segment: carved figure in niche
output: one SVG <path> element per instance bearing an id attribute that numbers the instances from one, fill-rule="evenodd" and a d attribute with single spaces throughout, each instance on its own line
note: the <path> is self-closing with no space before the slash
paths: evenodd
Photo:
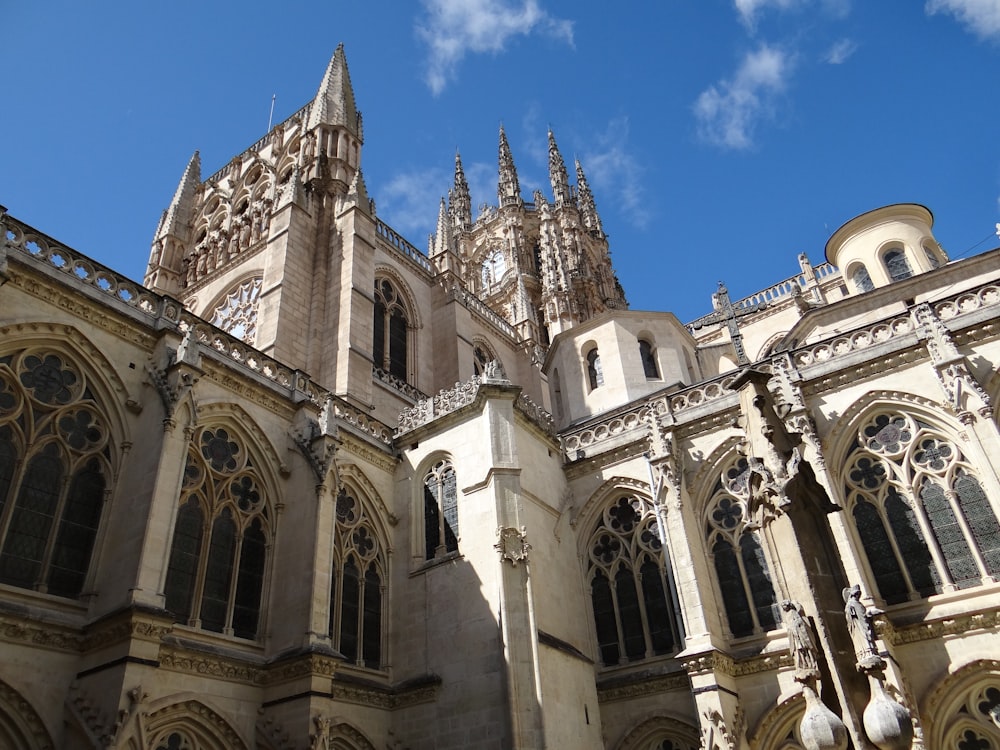
<path id="1" fill-rule="evenodd" d="M 193 256 L 188 256 L 182 261 L 185 286 L 189 286 L 193 284 L 195 280 L 196 267 Z"/>
<path id="2" fill-rule="evenodd" d="M 250 223 L 245 216 L 241 221 L 241 224 L 239 236 L 239 248 L 242 250 L 248 247 L 250 240 L 251 230 Z"/>
<path id="3" fill-rule="evenodd" d="M 162 254 L 163 244 L 162 239 L 157 239 L 154 244 L 149 263 L 150 268 L 159 264 Z"/>
<path id="4" fill-rule="evenodd" d="M 203 246 L 197 250 L 197 266 L 195 280 L 197 280 L 205 276 L 207 272 L 207 247 Z"/>
<path id="5" fill-rule="evenodd" d="M 787 633 L 789 644 L 789 652 L 793 658 L 796 669 L 795 680 L 800 681 L 813 677 L 819 677 L 816 648 L 809 623 L 804 616 L 804 610 L 800 604 L 791 600 L 786 599 L 781 602 L 783 613 L 783 620 Z"/>
<path id="6" fill-rule="evenodd" d="M 238 225 L 233 228 L 225 257 L 226 262 L 237 255 L 239 248 L 239 242 Z"/>
<path id="7" fill-rule="evenodd" d="M 845 603 L 845 616 L 849 633 L 854 645 L 856 658 L 859 666 L 876 666 L 882 662 L 877 648 L 873 622 L 876 615 L 881 614 L 882 610 L 872 607 L 866 607 L 861 601 L 861 586 L 856 584 L 843 590 L 843 596 Z"/>

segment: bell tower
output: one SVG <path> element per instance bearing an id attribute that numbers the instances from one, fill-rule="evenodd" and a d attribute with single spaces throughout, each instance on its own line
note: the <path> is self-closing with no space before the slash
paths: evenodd
<path id="1" fill-rule="evenodd" d="M 363 138 L 362 116 L 357 108 L 342 44 L 331 57 L 314 98 L 215 173 L 202 180 L 200 155 L 195 152 L 155 233 L 145 283 L 156 291 L 178 297 L 189 310 L 291 367 L 303 369 L 333 391 L 346 392 L 348 378 L 342 358 L 356 333 L 338 333 L 371 315 L 370 302 L 357 310 L 351 289 L 364 289 L 370 294 L 372 283 L 371 242 L 358 239 L 374 233 L 373 203 L 368 197 L 360 167 Z M 360 392 L 370 388 L 370 361 L 365 367 L 368 384 Z M 369 340 L 360 349 L 370 349 Z"/>

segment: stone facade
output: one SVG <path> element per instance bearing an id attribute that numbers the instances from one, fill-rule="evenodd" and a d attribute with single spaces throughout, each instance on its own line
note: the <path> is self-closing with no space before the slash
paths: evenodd
<path id="1" fill-rule="evenodd" d="M 143 287 L 0 211 L 0 747 L 145 749 L 602 748 L 637 750 L 845 748 L 1000 748 L 1000 523 L 1000 250 L 952 261 L 934 239 L 929 210 L 906 203 L 853 218 L 831 237 L 822 265 L 799 256 L 799 274 L 735 303 L 720 286 L 713 312 L 685 326 L 670 313 L 628 310 L 582 165 L 572 183 L 552 133 L 548 134 L 551 195 L 524 201 L 506 135 L 500 130 L 498 202 L 474 215 L 460 158 L 426 255 L 379 218 L 359 166 L 364 133 L 342 48 L 336 51 L 313 101 L 206 180 L 195 153 L 156 232 Z"/>

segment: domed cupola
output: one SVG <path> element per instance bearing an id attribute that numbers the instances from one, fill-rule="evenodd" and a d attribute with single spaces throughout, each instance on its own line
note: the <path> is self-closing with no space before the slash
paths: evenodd
<path id="1" fill-rule="evenodd" d="M 887 206 L 867 212 L 850 220 L 838 229 L 826 244 L 826 258 L 832 264 L 840 268 L 852 295 L 870 291 L 937 268 L 948 261 L 947 255 L 932 235 L 933 214 L 923 205 L 906 203 Z"/>

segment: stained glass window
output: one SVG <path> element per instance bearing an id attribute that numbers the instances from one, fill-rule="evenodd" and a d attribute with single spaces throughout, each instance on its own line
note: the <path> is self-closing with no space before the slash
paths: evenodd
<path id="1" fill-rule="evenodd" d="M 595 629 L 602 663 L 607 667 L 674 652 L 679 642 L 679 629 L 670 596 L 670 586 L 664 556 L 665 552 L 652 504 L 637 497 L 622 494 L 605 507 L 589 541 L 589 576 Z"/>
<path id="2" fill-rule="evenodd" d="M 22 351 L 0 359 L 0 531 L 0 582 L 66 597 L 77 597 L 84 589 L 104 505 L 113 450 L 105 420 L 83 373 L 62 354 L 48 351 Z"/>
<path id="3" fill-rule="evenodd" d="M 362 503 L 346 490 L 341 490 L 336 501 L 337 515 L 334 543 L 335 556 L 331 584 L 329 632 L 332 644 L 349 662 L 372 669 L 380 669 L 382 661 L 383 605 L 383 582 L 385 578 L 385 557 L 368 515 Z"/>
<path id="4" fill-rule="evenodd" d="M 724 469 L 707 508 L 706 537 L 713 561 L 719 590 L 730 631 L 734 637 L 743 637 L 778 628 L 781 622 L 768 563 L 756 533 L 747 527 L 746 504 L 749 498 L 748 467 L 746 458 L 732 460 Z"/>
<path id="5" fill-rule="evenodd" d="M 858 292 L 867 292 L 874 290 L 874 284 L 867 269 L 863 264 L 859 264 L 854 269 L 851 275 L 852 281 Z"/>
<path id="6" fill-rule="evenodd" d="M 890 604 L 942 592 L 945 586 L 964 588 L 979 585 L 988 576 L 1000 575 L 1000 526 L 971 464 L 964 457 L 957 442 L 939 430 L 906 413 L 882 411 L 869 417 L 860 427 L 856 441 L 848 453 L 844 475 L 845 494 L 875 582 L 883 599 Z"/>
<path id="7" fill-rule="evenodd" d="M 444 460 L 437 463 L 426 475 L 424 481 L 425 558 L 428 560 L 458 550 L 458 499 L 456 474 L 450 462 Z"/>
<path id="8" fill-rule="evenodd" d="M 241 438 L 227 427 L 209 425 L 202 428 L 195 434 L 189 447 L 178 511 L 175 522 L 164 592 L 166 607 L 178 621 L 199 625 L 204 629 L 250 639 L 258 638 L 270 538 L 270 512 L 262 479 Z"/>
<path id="9" fill-rule="evenodd" d="M 890 277 L 893 282 L 903 280 L 912 276 L 912 271 L 903 249 L 894 249 L 885 253 L 883 260 Z"/>
<path id="10" fill-rule="evenodd" d="M 404 382 L 408 382 L 408 340 L 409 322 L 402 298 L 391 282 L 385 279 L 376 281 L 373 329 L 373 359 L 375 367 L 386 372 Z"/>

